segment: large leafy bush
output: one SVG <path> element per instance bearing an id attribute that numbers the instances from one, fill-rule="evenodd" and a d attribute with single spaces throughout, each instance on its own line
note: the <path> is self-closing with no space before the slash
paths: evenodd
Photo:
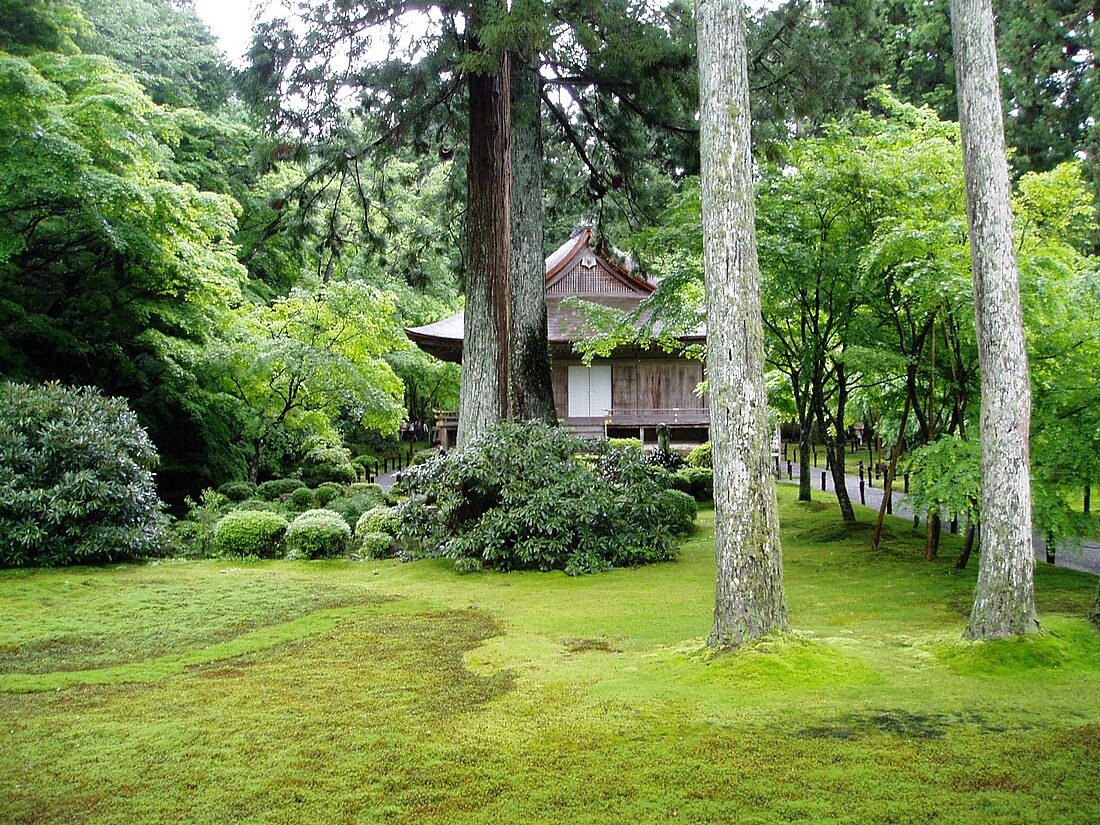
<path id="1" fill-rule="evenodd" d="M 442 459 L 409 469 L 402 485 L 412 498 L 401 507 L 402 537 L 420 544 L 421 551 L 457 559 L 477 559 L 496 569 L 563 569 L 571 575 L 674 558 L 673 525 L 683 525 L 683 501 L 670 499 L 637 449 L 612 449 L 605 443 L 587 443 L 567 431 L 542 425 L 505 423 L 491 429 L 481 438 Z"/>
<path id="2" fill-rule="evenodd" d="M 0 385 L 0 566 L 45 566 L 102 562 L 154 554 L 164 542 L 159 501 L 152 472 L 158 458 L 154 446 L 123 399 L 103 397 L 95 388 L 66 388 L 57 384 L 29 385 L 6 383 Z"/>
<path id="3" fill-rule="evenodd" d="M 281 554 L 283 539 L 288 527 L 288 520 L 279 513 L 263 510 L 246 510 L 240 509 L 229 512 L 217 524 L 214 531 L 213 546 L 215 552 L 222 555 L 251 555 L 263 558 L 274 558 Z"/>

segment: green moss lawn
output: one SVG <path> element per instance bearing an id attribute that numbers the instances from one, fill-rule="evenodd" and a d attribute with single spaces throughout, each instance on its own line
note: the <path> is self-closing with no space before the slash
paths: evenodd
<path id="1" fill-rule="evenodd" d="M 1037 569 L 1037 598 L 1045 633 L 1024 640 L 978 645 L 960 642 L 976 573 L 954 571 L 955 538 L 946 538 L 941 562 L 926 565 L 919 556 L 923 538 L 895 520 L 884 553 L 866 550 L 870 511 L 858 508 L 862 524 L 846 532 L 826 504 L 799 505 L 793 488 L 781 487 L 787 595 L 796 634 L 713 659 L 703 652 L 713 595 L 712 515 L 705 513 L 677 563 L 573 579 L 560 574 L 457 575 L 442 561 L 265 563 L 163 561 L 139 566 L 0 573 L 0 822 L 166 822 L 443 823 L 626 822 L 1099 822 L 1100 818 L 1100 636 L 1082 619 L 1096 592 L 1096 577 L 1059 569 Z"/>

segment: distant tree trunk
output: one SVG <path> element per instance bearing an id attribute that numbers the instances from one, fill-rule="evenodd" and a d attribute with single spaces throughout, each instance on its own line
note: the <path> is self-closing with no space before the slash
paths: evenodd
<path id="1" fill-rule="evenodd" d="M 962 570 L 966 568 L 970 557 L 975 546 L 975 540 L 977 533 L 977 526 L 974 521 L 969 521 L 966 529 L 963 548 L 955 565 L 956 569 Z"/>
<path id="2" fill-rule="evenodd" d="M 510 384 L 512 417 L 519 421 L 538 420 L 556 424 L 547 335 L 547 315 L 545 293 L 544 227 L 542 167 L 541 102 L 538 70 L 517 55 L 512 55 L 511 66 L 512 167 L 511 192 L 511 266 L 510 281 L 512 308 L 511 373 Z"/>
<path id="3" fill-rule="evenodd" d="M 931 330 L 930 359 L 927 428 L 925 435 L 925 442 L 930 444 L 936 436 L 935 427 L 935 397 L 936 331 L 934 325 Z M 938 550 L 941 534 L 941 517 L 938 507 L 934 513 L 930 508 L 927 514 L 926 545 L 925 556 L 926 561 L 932 561 L 938 554 Z"/>
<path id="4" fill-rule="evenodd" d="M 734 646 L 789 626 L 782 579 L 781 551 L 775 494 L 769 470 L 770 448 L 763 375 L 764 357 L 754 211 L 744 11 L 740 0 L 700 0 L 697 7 L 697 26 L 701 109 L 700 122 L 704 250 L 708 331 L 707 368 L 714 471 L 717 573 L 714 625 L 708 641 L 711 646 Z"/>
<path id="5" fill-rule="evenodd" d="M 875 527 L 871 537 L 871 546 L 873 550 L 877 550 L 880 544 L 884 519 L 888 503 L 892 494 L 893 483 L 895 478 L 897 464 L 902 449 L 904 436 L 911 404 L 909 394 L 907 394 L 904 401 L 899 430 L 883 487 L 883 497 L 880 506 Z"/>
<path id="6" fill-rule="evenodd" d="M 834 438 L 832 439 L 831 462 L 833 482 L 843 522 L 852 524 L 856 520 L 852 503 L 846 487 L 845 468 L 845 434 L 844 421 L 848 391 L 845 365 L 839 361 L 836 365 L 837 383 L 837 406 L 836 415 L 833 420 L 834 430 Z"/>
<path id="7" fill-rule="evenodd" d="M 982 391 L 980 423 L 982 484 L 981 507 L 983 548 L 973 609 L 965 636 L 975 641 L 1032 633 L 1039 628 L 1034 609 L 1031 504 L 1029 455 L 1030 390 L 1019 297 L 1009 186 L 998 80 L 1000 74 L 994 38 L 994 18 L 989 0 L 951 0 L 951 10 L 965 174 Z"/>
<path id="8" fill-rule="evenodd" d="M 469 90 L 468 231 L 468 246 L 462 375 L 461 379 L 458 445 L 463 445 L 509 416 L 509 334 L 510 198 L 510 142 L 509 55 L 504 53 L 495 74 L 469 73 Z M 476 15 L 469 24 L 476 26 Z"/>
<path id="9" fill-rule="evenodd" d="M 799 448 L 799 491 L 798 500 L 803 501 L 810 501 L 812 497 L 811 451 L 810 436 L 810 423 L 808 418 L 800 425 Z"/>
<path id="10" fill-rule="evenodd" d="M 939 513 L 933 513 L 929 512 L 927 519 L 926 530 L 926 548 L 925 557 L 926 561 L 931 561 L 937 557 L 942 529 L 941 517 Z"/>

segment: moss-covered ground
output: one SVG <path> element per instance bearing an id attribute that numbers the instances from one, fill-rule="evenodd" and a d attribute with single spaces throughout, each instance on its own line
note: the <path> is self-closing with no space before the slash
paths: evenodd
<path id="1" fill-rule="evenodd" d="M 956 572 L 954 537 L 946 537 L 942 562 L 922 562 L 922 537 L 895 520 L 882 553 L 866 549 L 870 511 L 859 509 L 861 524 L 845 530 L 827 503 L 798 504 L 793 488 L 781 487 L 786 583 L 794 634 L 717 658 L 703 652 L 713 598 L 712 515 L 700 514 L 699 530 L 675 563 L 579 578 L 556 574 L 455 574 L 445 562 L 182 562 L 0 574 L 0 822 L 168 822 L 438 823 L 629 822 L 1099 822 L 1100 818 L 1100 636 L 1083 620 L 1096 590 L 1096 577 L 1042 566 L 1035 575 L 1044 634 L 981 646 L 960 642 L 976 572 Z"/>

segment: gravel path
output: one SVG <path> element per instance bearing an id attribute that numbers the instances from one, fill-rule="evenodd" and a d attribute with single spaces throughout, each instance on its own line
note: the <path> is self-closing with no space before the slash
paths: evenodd
<path id="1" fill-rule="evenodd" d="M 1056 565 L 1064 567 L 1100 575 L 1100 542 L 1093 540 L 1082 540 L 1079 547 L 1076 542 L 1059 543 L 1056 547 Z M 876 480 L 873 486 L 865 486 L 864 491 L 866 505 L 877 510 L 883 499 L 882 480 Z M 893 515 L 910 519 L 914 516 L 912 508 L 907 505 L 904 494 L 894 489 L 892 499 Z M 822 478 L 824 474 L 826 492 L 835 492 L 832 475 L 817 468 L 812 471 L 814 493 L 822 491 Z M 848 473 L 845 477 L 849 496 L 854 504 L 860 504 L 859 477 Z M 1036 560 L 1046 564 L 1046 544 L 1044 538 L 1037 534 L 1032 538 Z M 798 484 L 797 478 L 789 481 L 784 474 L 781 483 Z M 945 521 L 944 530 L 949 529 Z"/>

